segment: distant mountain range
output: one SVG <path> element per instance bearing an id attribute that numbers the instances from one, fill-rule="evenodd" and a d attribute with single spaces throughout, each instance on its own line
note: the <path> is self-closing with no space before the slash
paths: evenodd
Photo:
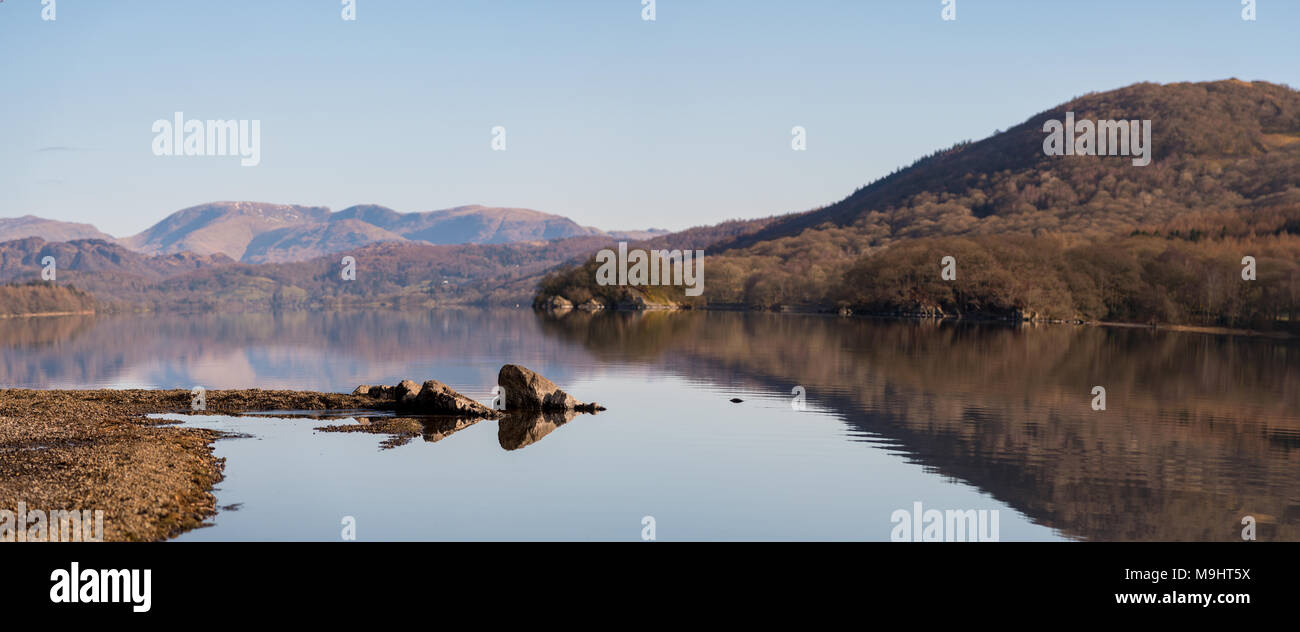
<path id="1" fill-rule="evenodd" d="M 344 252 L 355 259 L 355 279 L 343 278 L 341 252 L 292 263 L 244 264 L 223 254 L 197 255 L 190 252 L 147 255 L 101 240 L 46 241 L 38 237 L 0 242 L 0 284 L 46 283 L 40 281 L 44 258 L 53 257 L 56 264 L 56 285 L 77 287 L 94 295 L 102 311 L 167 310 L 194 311 L 228 311 L 365 306 L 425 306 L 453 303 L 527 304 L 540 273 L 610 244 L 617 238 L 605 235 L 587 235 L 554 240 L 493 244 L 434 245 L 415 241 L 372 243 Z"/>
<path id="2" fill-rule="evenodd" d="M 493 208 L 474 205 L 427 212 L 403 213 L 378 205 L 358 205 L 333 213 L 328 208 L 248 202 L 214 202 L 177 211 L 138 235 L 117 239 L 88 224 L 62 222 L 30 216 L 0 220 L 0 242 L 33 237 L 53 242 L 96 238 L 148 256 L 188 252 L 197 255 L 223 255 L 244 263 L 276 263 L 302 261 L 379 242 L 413 242 L 439 245 L 462 244 L 494 244 L 550 240 L 581 236 L 606 236 L 618 239 L 644 239 L 668 233 L 657 229 L 609 232 L 580 225 L 565 217 L 522 208 Z"/>
<path id="3" fill-rule="evenodd" d="M 513 304 L 561 296 L 573 303 L 621 304 L 638 292 L 655 300 L 688 304 L 838 310 L 869 313 L 1220 325 L 1261 328 L 1300 322 L 1300 92 L 1276 83 L 1231 81 L 1138 85 L 1077 97 L 985 139 L 940 150 L 823 208 L 775 217 L 725 222 L 668 234 L 663 231 L 608 233 L 537 211 L 470 206 L 424 213 L 400 213 L 380 206 L 356 206 L 334 213 L 325 208 L 234 202 L 208 204 L 179 211 L 140 235 L 117 241 L 100 237 L 55 244 L 38 238 L 0 243 L 0 282 L 38 280 L 43 256 L 56 256 L 59 284 L 70 283 L 103 301 L 161 309 L 224 309 L 350 305 Z M 707 249 L 703 295 L 685 298 L 681 286 L 660 286 L 655 293 L 596 282 L 593 253 L 622 239 L 634 248 Z M 1078 121 L 1153 121 L 1152 163 L 1136 167 L 1129 156 L 1049 155 L 1044 151 L 1044 124 L 1071 115 Z M 94 227 L 63 224 L 27 217 L 1 224 L 0 242 L 33 229 L 63 239 Z M 356 281 L 339 280 L 340 253 L 357 257 Z M 941 262 L 953 258 L 953 278 L 941 278 Z"/>

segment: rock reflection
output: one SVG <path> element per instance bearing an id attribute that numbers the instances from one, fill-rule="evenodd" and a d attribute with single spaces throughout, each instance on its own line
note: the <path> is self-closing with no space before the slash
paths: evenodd
<path id="1" fill-rule="evenodd" d="M 437 442 L 442 440 L 481 421 L 481 418 L 455 417 L 426 417 L 419 420 L 422 425 L 422 436 L 425 442 Z"/>
<path id="2" fill-rule="evenodd" d="M 511 413 L 498 420 L 498 439 L 502 448 L 508 451 L 521 449 L 537 442 L 561 426 L 572 420 L 577 414 L 571 410 L 563 411 L 531 412 Z"/>

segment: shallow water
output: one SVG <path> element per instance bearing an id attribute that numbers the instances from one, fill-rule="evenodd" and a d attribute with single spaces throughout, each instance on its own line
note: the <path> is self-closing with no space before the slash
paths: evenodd
<path id="1" fill-rule="evenodd" d="M 1256 517 L 1260 539 L 1300 539 L 1300 360 L 1295 343 L 1199 334 L 1061 326 L 1032 327 L 902 322 L 781 314 L 707 313 L 540 316 L 528 311 L 362 312 L 0 320 L 1 376 L 6 386 L 49 388 L 294 388 L 348 392 L 358 384 L 436 378 L 486 403 L 499 366 L 512 361 L 540 371 L 582 399 L 598 401 L 610 410 L 573 419 L 429 425 L 424 436 L 388 450 L 381 434 L 316 432 L 314 428 L 351 420 L 181 416 L 185 423 L 251 435 L 216 442 L 217 455 L 228 459 L 217 504 L 238 506 L 180 540 L 339 540 L 346 515 L 354 518 L 358 540 L 564 539 L 640 540 L 645 516 L 653 516 L 657 539 L 890 539 L 896 509 L 997 510 L 1000 540 L 1240 540 L 1241 517 Z M 1094 385 L 1107 388 L 1107 410 L 1092 410 Z"/>

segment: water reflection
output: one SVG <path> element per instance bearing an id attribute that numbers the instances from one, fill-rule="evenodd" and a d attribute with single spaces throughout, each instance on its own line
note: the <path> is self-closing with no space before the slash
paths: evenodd
<path id="1" fill-rule="evenodd" d="M 512 413 L 498 420 L 498 441 L 504 450 L 518 450 L 538 442 L 559 427 L 574 419 L 576 415 L 573 411 L 548 411 L 546 412 L 532 412 Z"/>
<path id="2" fill-rule="evenodd" d="M 423 428 L 422 437 L 427 442 L 437 442 L 471 426 L 481 420 L 472 418 L 437 417 L 439 418 L 427 418 L 419 420 Z"/>
<path id="3" fill-rule="evenodd" d="M 863 442 L 862 450 L 885 449 L 925 468 L 932 477 L 969 485 L 1070 538 L 1106 540 L 1240 540 L 1242 516 L 1256 517 L 1260 539 L 1300 540 L 1300 348 L 1294 343 L 1250 338 L 1088 327 L 983 325 L 884 321 L 781 314 L 719 313 L 569 313 L 561 317 L 539 316 L 527 311 L 455 311 L 418 313 L 364 312 L 0 320 L 0 380 L 5 386 L 52 387 L 138 386 L 181 388 L 281 387 L 349 391 L 358 383 L 392 383 L 410 377 L 435 377 L 474 397 L 486 399 L 502 362 L 520 362 L 563 384 L 584 380 L 587 389 L 625 389 L 671 402 L 679 393 L 662 386 L 666 375 L 705 391 L 758 393 L 786 402 L 793 387 L 803 386 L 814 414 L 835 416 L 845 429 L 836 441 Z M 499 447 L 512 451 L 537 444 L 571 419 L 539 416 L 496 421 Z M 701 426 L 744 422 L 754 411 L 747 402 L 710 416 L 683 409 L 680 415 Z M 420 420 L 416 434 L 435 443 L 474 424 L 445 420 Z M 611 423 L 582 426 L 555 436 L 570 437 L 626 419 L 617 404 L 636 398 L 602 391 L 587 397 L 610 402 Z M 1107 388 L 1108 410 L 1092 411 L 1090 390 L 1097 385 Z M 771 458 L 797 446 L 775 445 L 752 459 Z M 564 448 L 565 441 L 553 439 L 535 450 Z M 685 434 L 675 449 L 680 450 L 697 438 Z M 863 488 L 846 488 L 846 502 Z M 827 488 L 851 483 L 826 479 Z"/>
<path id="4" fill-rule="evenodd" d="M 1300 356 L 1296 344 L 1251 338 L 1107 328 L 1055 326 L 1022 327 L 932 322 L 897 322 L 770 314 L 701 314 L 689 319 L 667 314 L 571 314 L 544 320 L 547 333 L 568 338 L 605 357 L 635 357 L 684 373 L 726 383 L 749 382 L 784 394 L 794 385 L 806 386 L 809 400 L 836 411 L 863 438 L 883 437 L 897 450 L 941 475 L 973 484 L 1038 521 L 1080 538 L 1104 540 L 1241 540 L 1241 518 L 1250 514 L 1260 522 L 1260 539 L 1300 539 Z M 1092 411 L 1090 391 L 1095 384 L 1108 388 L 1108 409 Z"/>

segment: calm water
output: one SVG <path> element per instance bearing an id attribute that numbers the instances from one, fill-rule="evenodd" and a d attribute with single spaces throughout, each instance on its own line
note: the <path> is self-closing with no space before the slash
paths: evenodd
<path id="1" fill-rule="evenodd" d="M 599 401 L 610 409 L 598 415 L 462 423 L 428 420 L 422 436 L 384 450 L 385 435 L 317 432 L 314 428 L 356 420 L 183 417 L 185 423 L 250 435 L 216 442 L 216 453 L 228 461 L 217 495 L 221 510 L 212 526 L 182 535 L 181 540 L 339 540 L 344 516 L 354 517 L 358 540 L 533 539 L 640 540 L 645 516 L 653 516 L 657 539 L 890 539 L 895 509 L 996 510 L 1001 540 L 1239 540 L 1243 515 L 1257 518 L 1260 539 L 1300 540 L 1300 345 L 1240 337 L 1059 326 L 1021 327 L 880 321 L 803 315 L 712 313 L 538 316 L 528 310 L 369 312 L 26 319 L 0 320 L 0 384 L 36 388 L 291 388 L 349 392 L 358 384 L 435 378 L 486 402 L 500 365 L 512 361 L 540 371 L 582 399 Z M 1091 390 L 1107 388 L 1107 410 L 1093 411 Z M 806 395 L 802 411 L 792 406 L 796 387 Z"/>

